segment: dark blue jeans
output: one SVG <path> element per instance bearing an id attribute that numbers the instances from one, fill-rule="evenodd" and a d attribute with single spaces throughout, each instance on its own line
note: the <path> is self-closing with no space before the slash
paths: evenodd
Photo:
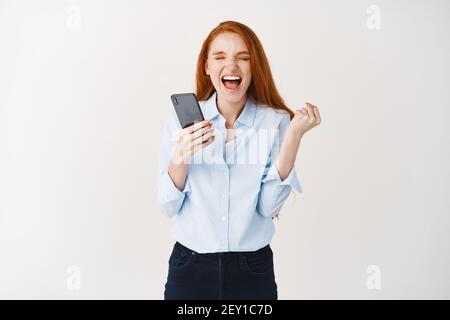
<path id="1" fill-rule="evenodd" d="M 277 300 L 277 285 L 275 281 L 273 261 L 273 253 L 269 245 L 256 251 L 238 252 L 205 253 L 200 254 L 176 242 L 169 259 L 169 270 L 164 295 L 164 300 L 177 300 L 181 299 L 192 300 L 241 299 L 248 299 Z"/>

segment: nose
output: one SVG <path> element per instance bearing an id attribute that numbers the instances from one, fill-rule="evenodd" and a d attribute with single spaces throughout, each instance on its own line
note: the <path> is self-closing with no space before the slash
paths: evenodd
<path id="1" fill-rule="evenodd" d="M 229 64 L 223 69 L 225 70 L 224 74 L 235 74 L 239 73 L 239 69 L 237 65 L 236 64 L 232 65 L 234 64 Z"/>
<path id="2" fill-rule="evenodd" d="M 236 59 L 231 58 L 226 61 L 226 66 L 231 69 L 233 70 L 237 68 L 237 63 Z"/>

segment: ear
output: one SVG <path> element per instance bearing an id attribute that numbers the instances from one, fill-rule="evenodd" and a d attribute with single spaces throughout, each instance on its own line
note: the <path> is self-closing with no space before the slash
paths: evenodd
<path id="1" fill-rule="evenodd" d="M 207 76 L 208 75 L 209 77 L 210 74 L 208 64 L 208 63 L 206 60 L 204 70 Z"/>

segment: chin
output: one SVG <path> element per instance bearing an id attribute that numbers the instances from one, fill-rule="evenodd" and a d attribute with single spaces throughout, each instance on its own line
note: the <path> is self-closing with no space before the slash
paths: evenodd
<path id="1" fill-rule="evenodd" d="M 216 90 L 223 100 L 233 103 L 236 103 L 241 101 L 246 95 L 246 88 L 244 91 L 244 88 L 240 86 L 236 91 L 229 90 L 225 88 L 223 84 L 220 84 L 218 89 L 218 91 L 216 87 Z"/>
<path id="2" fill-rule="evenodd" d="M 221 95 L 222 99 L 223 99 L 229 102 L 231 102 L 235 103 L 240 102 L 245 95 L 245 93 L 233 94 L 231 94 L 224 92 L 223 91 Z"/>

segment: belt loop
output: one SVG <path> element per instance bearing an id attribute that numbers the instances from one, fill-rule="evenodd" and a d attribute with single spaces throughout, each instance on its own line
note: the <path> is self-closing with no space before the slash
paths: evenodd
<path id="1" fill-rule="evenodd" d="M 245 255 L 243 253 L 239 252 L 239 264 L 241 269 L 245 268 L 244 267 L 244 263 Z"/>

